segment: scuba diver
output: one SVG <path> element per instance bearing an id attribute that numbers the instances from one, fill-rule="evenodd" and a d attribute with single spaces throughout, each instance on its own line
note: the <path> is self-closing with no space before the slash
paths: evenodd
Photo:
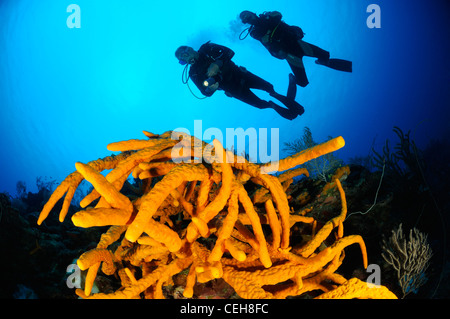
<path id="1" fill-rule="evenodd" d="M 291 120 L 304 113 L 303 107 L 295 101 L 296 90 L 295 79 L 291 75 L 287 96 L 276 93 L 272 84 L 250 72 L 241 66 L 238 66 L 231 60 L 235 53 L 230 48 L 209 42 L 206 42 L 196 52 L 192 47 L 186 46 L 181 46 L 176 50 L 175 55 L 181 64 L 186 66 L 190 65 L 189 76 L 201 92 L 207 97 L 212 96 L 216 90 L 223 90 L 227 96 L 235 98 L 260 109 L 272 108 L 280 115 L 285 118 Z M 282 107 L 271 101 L 262 100 L 251 91 L 251 89 L 258 89 L 267 92 L 273 97 L 282 103 L 286 108 Z"/>
<path id="2" fill-rule="evenodd" d="M 243 24 L 249 24 L 248 33 L 255 39 L 261 42 L 267 49 L 271 55 L 279 59 L 286 59 L 292 70 L 295 76 L 297 84 L 302 87 L 306 87 L 309 83 L 302 60 L 303 56 L 313 57 L 317 58 L 316 63 L 322 65 L 338 70 L 348 72 L 352 72 L 352 61 L 337 59 L 330 59 L 330 53 L 316 46 L 302 40 L 304 36 L 303 30 L 297 26 L 291 26 L 282 21 L 282 14 L 277 11 L 266 12 L 258 16 L 254 13 L 249 11 L 242 11 L 239 16 Z"/>

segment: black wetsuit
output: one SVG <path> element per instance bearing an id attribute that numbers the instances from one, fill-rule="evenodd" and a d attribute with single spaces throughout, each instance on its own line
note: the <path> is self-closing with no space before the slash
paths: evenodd
<path id="1" fill-rule="evenodd" d="M 204 84 L 208 78 L 207 73 L 208 69 L 212 63 L 216 63 L 219 67 L 220 71 L 214 78 L 219 84 L 218 89 L 224 91 L 227 96 L 236 98 L 244 102 L 260 109 L 269 108 L 274 108 L 279 114 L 288 119 L 294 119 L 300 113 L 298 108 L 302 106 L 294 106 L 295 101 L 290 101 L 287 104 L 287 98 L 276 93 L 272 84 L 248 71 L 243 67 L 238 66 L 231 60 L 234 55 L 234 51 L 226 47 L 209 42 L 207 42 L 200 47 L 198 51 L 199 57 L 191 66 L 189 72 L 189 76 L 202 93 L 206 96 L 210 96 L 215 92 L 210 90 Z M 280 107 L 271 101 L 266 101 L 261 99 L 252 92 L 251 89 L 259 89 L 267 92 L 279 100 L 288 107 L 288 109 Z"/>
<path id="2" fill-rule="evenodd" d="M 296 26 L 291 26 L 282 21 L 282 17 L 281 13 L 274 11 L 261 14 L 250 29 L 250 35 L 255 39 L 259 41 L 267 48 L 271 55 L 279 59 L 286 59 L 287 55 L 290 54 L 301 59 L 304 56 L 316 57 L 320 60 L 328 60 L 330 56 L 329 52 L 309 43 L 303 41 L 303 32 L 301 28 Z M 303 87 L 309 84 L 305 70 L 303 66 L 294 65 L 288 61 L 289 64 L 297 80 L 297 84 Z"/>

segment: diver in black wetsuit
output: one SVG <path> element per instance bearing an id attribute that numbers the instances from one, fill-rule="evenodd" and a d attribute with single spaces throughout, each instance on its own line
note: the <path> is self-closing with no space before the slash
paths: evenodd
<path id="1" fill-rule="evenodd" d="M 259 41 L 267 48 L 271 55 L 279 59 L 286 59 L 292 70 L 295 76 L 297 84 L 302 87 L 306 87 L 309 83 L 302 60 L 303 56 L 308 56 L 317 58 L 316 63 L 322 65 L 341 71 L 352 72 L 352 61 L 337 59 L 330 59 L 330 53 L 316 46 L 302 40 L 304 35 L 302 29 L 297 26 L 291 26 L 282 21 L 282 16 L 280 12 L 276 11 L 266 12 L 258 16 L 250 11 L 244 11 L 239 15 L 244 24 L 250 24 L 249 33 L 252 37 Z"/>
<path id="2" fill-rule="evenodd" d="M 227 96 L 236 98 L 259 109 L 272 108 L 283 117 L 290 120 L 294 119 L 299 115 L 303 114 L 304 110 L 302 106 L 295 101 L 295 93 L 296 89 L 295 82 L 289 87 L 287 97 L 275 92 L 273 85 L 248 71 L 243 67 L 238 66 L 231 60 L 234 55 L 233 51 L 227 47 L 207 42 L 196 51 L 192 47 L 186 46 L 181 46 L 176 50 L 175 55 L 182 65 L 190 63 L 189 76 L 195 84 L 204 95 L 209 97 L 217 90 L 223 90 Z M 288 108 L 284 108 L 271 101 L 266 101 L 261 99 L 252 92 L 251 89 L 257 89 L 265 91 L 284 104 Z"/>

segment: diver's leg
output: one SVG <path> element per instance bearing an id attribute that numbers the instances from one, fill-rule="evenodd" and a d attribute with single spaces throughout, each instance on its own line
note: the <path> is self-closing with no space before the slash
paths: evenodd
<path id="1" fill-rule="evenodd" d="M 254 93 L 250 91 L 250 88 L 259 89 L 263 90 L 269 93 L 273 97 L 277 99 L 285 105 L 292 114 L 287 114 L 287 109 L 281 108 L 285 118 L 293 118 L 304 113 L 304 108 L 299 104 L 295 101 L 295 97 L 296 87 L 295 90 L 290 89 L 288 93 L 291 95 L 294 94 L 293 98 L 289 98 L 277 93 L 274 89 L 272 84 L 253 74 L 247 71 L 246 78 L 246 83 L 249 87 L 248 91 L 245 91 L 247 96 L 251 97 L 252 99 L 256 98 L 260 100 Z M 290 75 L 290 79 L 294 80 L 295 76 L 291 77 Z M 281 112 L 277 110 L 278 114 Z"/>
<path id="2" fill-rule="evenodd" d="M 269 93 L 275 92 L 274 89 L 273 85 L 269 82 L 254 74 L 242 67 L 240 67 L 241 73 L 242 76 L 246 86 L 249 88 L 257 89 L 262 90 Z"/>
<path id="3" fill-rule="evenodd" d="M 290 120 L 292 120 L 296 118 L 299 114 L 295 111 L 281 107 L 272 101 L 268 101 L 267 103 L 271 106 L 268 107 L 271 107 L 273 109 L 280 115 L 284 118 Z"/>
<path id="4" fill-rule="evenodd" d="M 257 96 L 248 88 L 243 88 L 239 93 L 235 92 L 232 94 L 228 93 L 227 95 L 238 99 L 248 104 L 261 109 L 271 108 L 275 110 L 278 114 L 287 119 L 292 120 L 296 118 L 298 114 L 297 110 L 287 109 L 282 107 L 271 101 L 266 101 L 261 99 Z M 274 90 L 271 94 L 277 94 Z"/>
<path id="5" fill-rule="evenodd" d="M 294 114 L 301 115 L 304 113 L 304 109 L 303 106 L 298 103 L 294 100 L 282 95 L 275 92 L 270 95 L 275 98 L 285 105 L 289 110 L 291 112 Z"/>
<path id="6" fill-rule="evenodd" d="M 282 107 L 271 101 L 267 102 L 271 105 L 270 107 L 272 108 L 279 114 L 287 120 L 291 120 L 291 121 L 296 118 L 299 114 L 296 112 L 289 109 L 284 109 L 286 108 Z"/>
<path id="7" fill-rule="evenodd" d="M 263 90 L 269 93 L 275 92 L 273 85 L 269 82 L 250 72 L 244 68 L 240 66 L 241 74 L 246 84 L 250 88 Z M 292 55 L 288 55 L 287 61 L 291 68 L 295 76 L 296 83 L 300 86 L 305 87 L 307 86 L 309 82 L 307 78 L 306 72 L 301 58 L 296 57 Z"/>
<path id="8" fill-rule="evenodd" d="M 236 94 L 233 94 L 233 97 L 237 98 L 246 103 L 259 108 L 272 108 L 285 118 L 291 120 L 304 112 L 303 107 L 294 100 L 281 95 L 276 92 L 272 84 L 259 77 L 243 68 L 242 79 L 242 85 L 246 85 Z M 259 98 L 250 90 L 250 88 L 264 90 L 283 103 L 287 108 L 283 108 L 279 106 L 271 101 L 268 102 Z"/>
<path id="9" fill-rule="evenodd" d="M 293 118 L 304 113 L 304 108 L 299 104 L 295 100 L 295 95 L 291 98 L 288 98 L 278 93 L 274 90 L 273 85 L 248 71 L 247 70 L 244 76 L 245 82 L 249 89 L 242 91 L 246 93 L 241 94 L 243 99 L 250 99 L 255 102 L 257 99 L 261 101 L 254 93 L 250 91 L 250 88 L 259 89 L 263 90 L 267 92 L 273 97 L 277 99 L 285 105 L 292 114 L 290 115 L 286 115 L 287 109 L 281 108 L 284 114 L 283 117 L 288 118 L 292 117 Z M 288 93 L 291 94 L 295 94 L 295 90 L 291 88 Z M 291 77 L 290 75 L 290 80 L 297 79 L 296 77 Z M 279 111 L 276 112 L 280 113 Z"/>
<path id="10" fill-rule="evenodd" d="M 299 39 L 299 44 L 302 49 L 305 56 L 314 57 L 324 61 L 328 60 L 330 57 L 330 53 L 327 51 L 320 48 L 319 47 L 304 41 L 300 40 Z"/>
<path id="11" fill-rule="evenodd" d="M 270 108 L 271 107 L 268 103 L 267 101 L 261 99 L 252 92 L 249 88 L 245 87 L 242 88 L 241 87 L 238 91 L 228 92 L 228 91 L 224 93 L 228 96 L 235 98 L 247 104 L 251 105 L 260 109 Z"/>
<path id="12" fill-rule="evenodd" d="M 297 62 L 295 65 L 288 61 L 288 63 L 295 77 L 296 84 L 302 87 L 306 87 L 309 83 L 308 78 L 302 62 L 301 66 L 299 66 Z"/>
<path id="13" fill-rule="evenodd" d="M 294 74 L 290 73 L 289 76 L 289 81 L 288 88 L 286 96 L 287 97 L 290 99 L 295 100 L 297 92 L 296 78 Z"/>
<path id="14" fill-rule="evenodd" d="M 299 43 L 306 56 L 314 57 L 317 58 L 316 63 L 317 64 L 323 65 L 336 70 L 348 72 L 352 72 L 352 62 L 347 60 L 330 58 L 330 54 L 329 52 L 309 43 L 300 40 Z"/>

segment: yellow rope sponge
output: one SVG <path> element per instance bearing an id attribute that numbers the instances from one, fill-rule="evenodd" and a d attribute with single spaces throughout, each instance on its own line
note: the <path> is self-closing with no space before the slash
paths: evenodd
<path id="1" fill-rule="evenodd" d="M 77 170 L 85 179 L 91 183 L 94 187 L 112 207 L 124 210 L 128 212 L 133 212 L 133 206 L 130 200 L 124 195 L 117 191 L 113 185 L 106 180 L 106 178 L 90 166 L 82 163 L 76 163 L 75 166 Z"/>
<path id="2" fill-rule="evenodd" d="M 187 181 L 196 181 L 209 178 L 208 172 L 206 168 L 200 165 L 189 165 L 185 164 L 185 165 L 176 166 L 158 183 L 153 187 L 151 191 L 143 196 L 139 212 L 134 220 L 127 229 L 126 237 L 130 242 L 135 242 L 139 236 L 143 233 L 145 227 L 155 213 L 171 191 L 181 185 L 182 182 Z"/>
<path id="3" fill-rule="evenodd" d="M 356 278 L 351 278 L 340 286 L 334 290 L 327 292 L 315 298 L 318 299 L 333 299 L 337 298 L 344 299 L 364 298 L 371 299 L 397 299 L 396 295 L 394 294 L 384 286 L 377 286 L 362 281 Z"/>
<path id="4" fill-rule="evenodd" d="M 122 209 L 110 208 L 90 208 L 92 209 L 83 210 L 78 212 L 73 215 L 71 219 L 75 226 L 86 228 L 91 227 L 97 226 L 120 225 L 126 225 L 130 220 L 132 216 L 132 212 L 127 211 Z"/>
<path id="5" fill-rule="evenodd" d="M 80 227 L 110 226 L 99 240 L 97 247 L 82 254 L 77 262 L 80 269 L 88 271 L 83 289 L 77 289 L 74 293 L 83 298 L 166 298 L 176 278 L 184 278 L 184 282 L 177 281 L 183 290 L 184 297 L 195 298 L 198 285 L 221 278 L 227 282 L 240 298 L 284 298 L 309 293 L 318 298 L 396 298 L 385 286 L 374 287 L 355 278 L 347 279 L 336 272 L 344 261 L 344 250 L 348 245 L 359 244 L 362 256 L 361 267 L 368 268 L 366 247 L 363 238 L 358 235 L 344 236 L 344 223 L 347 212 L 345 192 L 337 174 L 330 191 L 341 196 L 341 212 L 325 223 L 318 223 L 313 216 L 314 207 L 293 207 L 293 198 L 288 199 L 294 177 L 309 172 L 296 166 L 343 147 L 345 143 L 343 138 L 339 137 L 273 163 L 259 164 L 251 162 L 224 149 L 220 141 L 216 140 L 209 144 L 183 133 L 168 131 L 160 135 L 143 131 L 147 139 L 135 139 L 108 144 L 108 150 L 121 153 L 84 164 L 79 162 L 75 164 L 76 171 L 69 175 L 55 190 L 41 212 L 37 224 L 43 223 L 57 202 L 65 196 L 60 216 L 61 223 L 67 213 L 76 189 L 85 178 L 95 189 L 80 202 L 82 209 L 72 216 L 73 225 Z M 92 293 L 93 281 L 102 274 L 114 276 L 122 286 L 112 293 Z M 127 196 L 122 189 L 129 176 L 141 179 L 140 187 L 129 187 L 134 194 Z M 275 168 L 280 174 L 276 176 L 267 173 Z"/>
<path id="6" fill-rule="evenodd" d="M 277 167 L 277 171 L 285 171 L 290 169 L 326 154 L 336 151 L 345 146 L 345 140 L 340 136 L 323 143 L 297 153 L 279 161 L 274 163 L 269 163 L 262 165 L 261 169 L 266 173 L 271 172 L 271 168 L 274 166 Z"/>

